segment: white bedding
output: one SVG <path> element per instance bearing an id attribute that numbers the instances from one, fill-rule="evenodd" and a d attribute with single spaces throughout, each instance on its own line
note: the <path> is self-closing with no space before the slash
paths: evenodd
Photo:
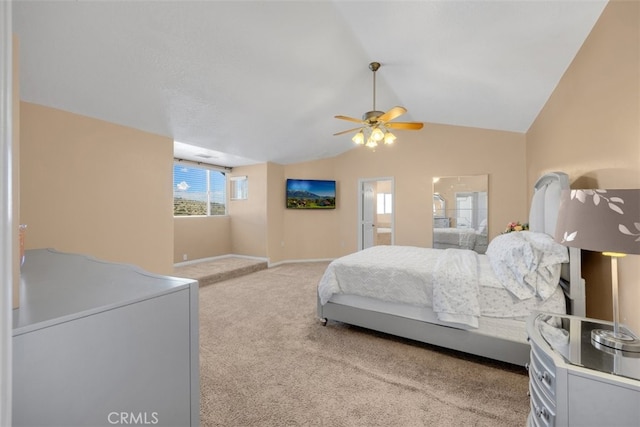
<path id="1" fill-rule="evenodd" d="M 487 246 L 487 238 L 486 229 L 481 232 L 471 228 L 433 228 L 433 248 L 440 249 L 454 248 L 461 249 L 468 249 L 476 251 L 478 253 L 485 253 Z"/>
<path id="2" fill-rule="evenodd" d="M 433 237 L 434 248 L 438 248 L 439 244 L 446 245 L 442 248 L 455 247 L 462 249 L 469 249 L 473 250 L 476 242 L 476 238 L 478 234 L 475 229 L 449 228 L 433 228 Z"/>
<path id="3" fill-rule="evenodd" d="M 472 311 L 475 297 L 479 306 L 480 315 L 499 318 L 526 318 L 533 309 L 561 313 L 565 313 L 565 304 L 562 290 L 558 286 L 551 296 L 544 301 L 537 297 L 520 300 L 512 295 L 502 284 L 494 273 L 487 255 L 482 255 L 469 251 L 451 249 L 443 250 L 405 246 L 375 246 L 334 260 L 328 267 L 318 285 L 318 292 L 321 304 L 326 304 L 334 294 L 347 294 L 368 297 L 391 302 L 408 304 L 420 307 L 434 307 L 434 282 L 437 286 L 444 284 L 454 290 L 454 298 L 461 298 L 462 302 L 456 303 L 438 301 L 438 318 L 456 327 L 477 327 L 477 315 Z M 455 261 L 441 259 L 445 253 L 452 252 L 469 252 L 476 260 L 476 286 L 470 277 L 457 277 L 457 268 L 445 273 L 446 279 L 437 284 L 434 273 L 439 262 L 441 267 Z M 455 311 L 456 307 L 462 308 L 462 312 L 448 313 L 452 310 Z M 452 293 L 444 288 L 440 288 L 441 293 Z M 475 285 L 477 292 L 471 292 Z M 469 270 L 473 268 L 468 265 L 465 269 Z"/>

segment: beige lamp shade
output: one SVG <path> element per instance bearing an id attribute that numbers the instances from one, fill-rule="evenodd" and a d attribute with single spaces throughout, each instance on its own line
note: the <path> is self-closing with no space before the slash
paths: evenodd
<path id="1" fill-rule="evenodd" d="M 597 190 L 564 190 L 562 194 L 555 235 L 555 240 L 566 246 L 601 252 L 614 252 L 626 254 L 640 254 L 640 189 L 604 190 Z"/>

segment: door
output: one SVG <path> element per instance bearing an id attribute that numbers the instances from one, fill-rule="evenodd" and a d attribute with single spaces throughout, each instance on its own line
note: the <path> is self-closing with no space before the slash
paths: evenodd
<path id="1" fill-rule="evenodd" d="M 393 182 L 392 178 L 378 178 L 374 179 L 361 179 L 359 189 L 359 227 L 358 231 L 359 241 L 358 249 L 361 250 L 377 245 L 384 244 L 392 244 L 393 240 L 394 221 L 393 218 Z"/>

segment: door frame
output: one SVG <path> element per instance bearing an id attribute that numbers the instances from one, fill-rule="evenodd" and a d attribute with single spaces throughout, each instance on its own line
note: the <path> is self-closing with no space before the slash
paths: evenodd
<path id="1" fill-rule="evenodd" d="M 363 230 L 363 194 L 364 196 L 363 187 L 365 183 L 383 181 L 390 181 L 391 183 L 392 204 L 391 223 L 391 245 L 395 245 L 395 214 L 396 208 L 395 185 L 395 180 L 393 176 L 389 177 L 361 178 L 358 179 L 358 209 L 357 216 L 358 246 L 358 251 L 362 250 L 364 237 Z"/>

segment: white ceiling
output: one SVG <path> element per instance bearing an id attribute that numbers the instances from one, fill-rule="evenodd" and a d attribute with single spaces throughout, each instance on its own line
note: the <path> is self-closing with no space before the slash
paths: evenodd
<path id="1" fill-rule="evenodd" d="M 183 144 L 176 144 L 177 155 L 228 166 L 267 162 L 286 164 L 334 156 L 352 148 L 351 135 L 331 136 L 354 125 L 334 118 L 337 113 L 358 118 L 372 107 L 372 74 L 367 65 L 374 60 L 382 64 L 377 76 L 376 108 L 383 111 L 400 104 L 409 111 L 396 121 L 418 121 L 522 132 L 527 131 L 606 5 L 606 0 L 506 1 L 339 1 L 18 1 L 13 3 L 13 29 L 20 41 L 20 99 L 168 136 Z M 207 160 L 192 154 L 208 155 Z"/>

